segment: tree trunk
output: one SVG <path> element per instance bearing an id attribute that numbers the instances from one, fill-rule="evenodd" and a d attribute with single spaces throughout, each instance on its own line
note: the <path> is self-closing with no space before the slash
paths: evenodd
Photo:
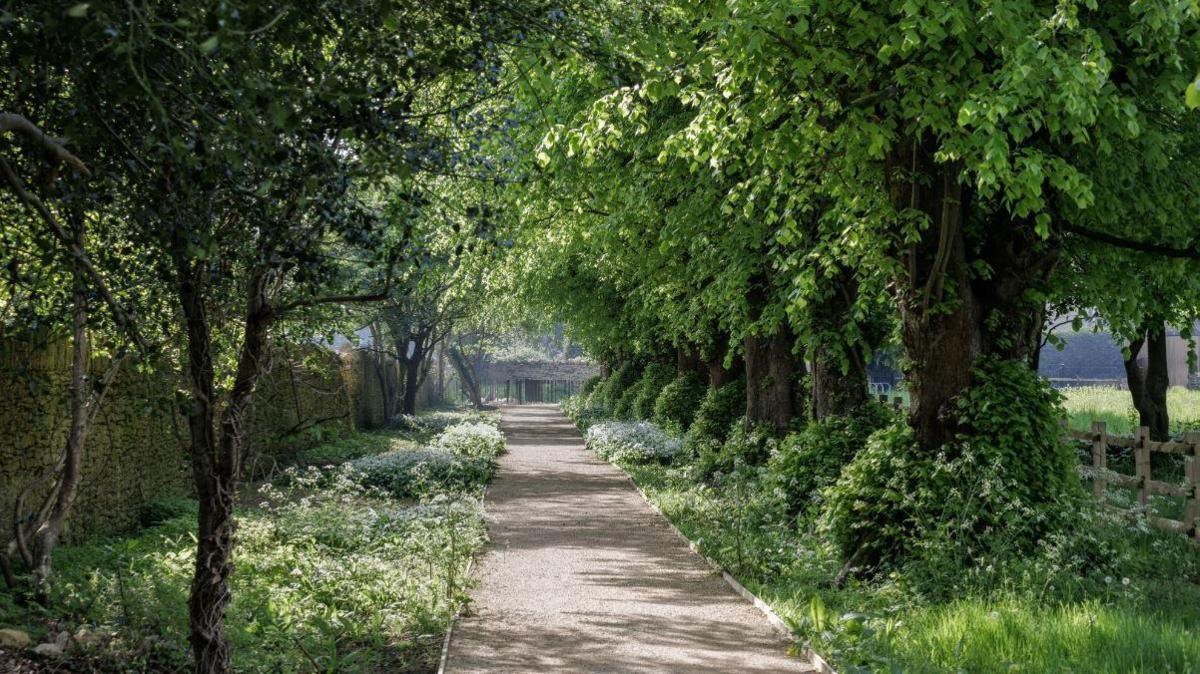
<path id="1" fill-rule="evenodd" d="M 440 404 L 445 402 L 445 376 L 446 362 L 445 345 L 443 342 L 438 348 L 437 384 L 436 393 L 437 400 Z"/>
<path id="2" fill-rule="evenodd" d="M 421 361 L 415 352 L 414 356 L 404 362 L 404 414 L 416 414 L 416 392 L 421 386 Z"/>
<path id="3" fill-rule="evenodd" d="M 477 409 L 483 408 L 481 393 L 477 383 L 469 365 L 460 350 L 457 347 L 451 346 L 448 349 L 452 364 L 458 374 L 462 385 L 473 405 Z"/>
<path id="4" fill-rule="evenodd" d="M 389 420 L 393 414 L 392 387 L 387 367 L 379 361 L 377 354 L 383 349 L 382 334 L 376 322 L 371 322 L 368 326 L 371 336 L 373 348 L 371 356 L 377 380 L 381 390 L 384 421 Z"/>
<path id="5" fill-rule="evenodd" d="M 217 403 L 212 354 L 211 332 L 205 306 L 205 271 L 181 257 L 177 264 L 180 300 L 187 327 L 188 351 L 188 371 L 191 388 L 191 400 L 187 415 L 190 434 L 193 475 L 200 508 L 196 559 L 189 604 L 189 624 L 195 671 L 200 674 L 221 674 L 231 671 L 230 650 L 224 627 L 224 615 L 230 599 L 228 579 L 233 570 L 231 558 L 235 525 L 234 516 L 235 496 L 245 438 L 244 414 L 261 370 L 271 316 L 265 297 L 266 273 L 259 271 L 250 276 L 243 337 L 232 391 L 217 428 Z"/>
<path id="6" fill-rule="evenodd" d="M 971 194 L 963 187 L 960 166 L 935 161 L 936 143 L 902 141 L 889 153 L 889 193 L 896 210 L 921 212 L 931 222 L 918 240 L 895 253 L 903 270 L 894 285 L 901 321 L 901 335 L 907 358 L 906 384 L 912 398 L 909 420 L 919 447 L 934 451 L 961 433 L 953 406 L 959 395 L 972 386 L 972 368 L 982 356 L 1031 364 L 1039 345 L 1045 306 L 1036 297 L 1045 287 L 1058 256 L 1054 243 L 1042 240 L 1031 221 L 1014 219 L 1003 211 L 972 210 Z M 968 246 L 965 228 L 967 213 L 973 216 L 981 239 Z M 972 271 L 983 266 L 990 271 L 985 275 Z"/>
<path id="7" fill-rule="evenodd" d="M 730 367 L 726 368 L 724 362 L 729 349 L 729 335 L 721 332 L 714 340 L 712 345 L 705 350 L 704 359 L 709 387 L 713 389 L 717 389 L 734 380 L 744 372 L 744 363 L 742 357 L 735 355 Z"/>
<path id="8" fill-rule="evenodd" d="M 1130 355 L 1124 362 L 1130 393 L 1139 416 L 1139 424 L 1149 428 L 1152 439 L 1162 441 L 1170 438 L 1169 416 L 1166 401 L 1169 379 L 1166 354 L 1166 338 L 1165 327 L 1162 322 L 1150 321 L 1142 329 L 1142 335 L 1128 344 Z M 1144 344 L 1146 348 L 1146 364 L 1143 368 L 1138 358 Z"/>
<path id="9" fill-rule="evenodd" d="M 765 427 L 776 432 L 787 431 L 793 416 L 793 394 L 795 359 L 792 352 L 795 341 L 787 324 L 780 324 L 772 334 L 763 336 L 748 334 L 745 339 L 746 399 L 746 422 L 748 427 Z"/>
<path id="10" fill-rule="evenodd" d="M 851 269 L 841 268 L 837 276 L 831 280 L 827 295 L 823 301 L 813 303 L 812 322 L 814 336 L 811 354 L 812 418 L 818 420 L 839 416 L 848 416 L 868 401 L 868 377 L 862 344 L 848 343 L 844 336 L 844 327 L 852 321 L 852 313 L 858 294 L 858 285 Z"/>
<path id="11" fill-rule="evenodd" d="M 30 566 L 35 594 L 42 596 L 51 573 L 52 553 L 60 538 L 67 518 L 75 502 L 81 478 L 82 461 L 88 418 L 88 345 L 86 332 L 88 313 L 85 282 L 82 271 L 76 262 L 74 272 L 74 285 L 72 321 L 72 360 L 70 386 L 70 426 L 63 454 L 61 472 L 49 498 L 53 505 L 34 533 L 30 551 L 32 557 Z M 76 243 L 82 247 L 82 227 L 76 227 Z"/>
<path id="12" fill-rule="evenodd" d="M 432 332 L 432 328 L 420 330 L 416 332 L 408 331 L 406 340 L 402 342 L 398 340 L 396 344 L 397 354 L 401 356 L 401 364 L 404 370 L 404 390 L 402 400 L 402 413 L 411 415 L 416 413 L 418 392 L 423 378 L 423 366 L 428 350 L 428 341 Z"/>

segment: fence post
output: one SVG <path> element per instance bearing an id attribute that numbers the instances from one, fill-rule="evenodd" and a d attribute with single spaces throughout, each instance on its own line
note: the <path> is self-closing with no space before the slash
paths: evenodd
<path id="1" fill-rule="evenodd" d="M 1195 542 L 1200 543 L 1200 432 L 1189 432 L 1184 435 L 1184 441 L 1192 444 L 1191 455 L 1185 457 L 1185 478 L 1191 489 L 1191 494 L 1185 509 L 1184 522 L 1190 529 Z"/>
<path id="2" fill-rule="evenodd" d="M 1149 504 L 1149 492 L 1148 483 L 1151 478 L 1150 471 L 1149 428 L 1141 425 L 1137 430 L 1136 444 L 1134 449 L 1135 453 L 1135 474 L 1139 481 L 1138 492 L 1138 502 L 1141 507 L 1146 508 Z"/>
<path id="3" fill-rule="evenodd" d="M 1092 453 L 1092 466 L 1097 471 L 1093 479 L 1093 493 L 1096 498 L 1102 501 L 1106 498 L 1107 482 L 1103 472 L 1107 470 L 1107 450 L 1108 438 L 1105 421 L 1092 421 L 1093 438 Z"/>

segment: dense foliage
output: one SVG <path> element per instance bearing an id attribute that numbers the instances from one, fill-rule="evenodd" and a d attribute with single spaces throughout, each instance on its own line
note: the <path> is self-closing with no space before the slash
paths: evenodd
<path id="1" fill-rule="evenodd" d="M 677 434 L 682 434 L 690 428 L 706 392 L 704 386 L 695 373 L 686 372 L 679 375 L 662 389 L 654 403 L 652 419 L 657 424 Z"/>
<path id="2" fill-rule="evenodd" d="M 820 505 L 822 490 L 836 482 L 844 469 L 867 445 L 869 437 L 877 430 L 896 421 L 894 414 L 877 405 L 864 406 L 855 417 L 838 417 L 809 423 L 802 429 L 785 437 L 769 458 L 765 483 L 767 487 L 776 490 L 786 504 L 788 514 L 794 516 Z"/>
<path id="3" fill-rule="evenodd" d="M 897 551 L 913 550 L 956 557 L 962 564 L 977 563 L 995 549 L 1021 551 L 1050 533 L 1064 530 L 1080 507 L 1082 492 L 1076 470 L 1078 459 L 1059 434 L 1061 414 L 1060 396 L 1035 374 L 1020 365 L 995 361 L 982 364 L 974 375 L 980 383 L 957 405 L 957 421 L 964 430 L 961 440 L 943 447 L 935 456 L 912 451 L 913 438 L 908 428 L 895 425 L 876 433 L 844 469 L 836 484 L 828 490 L 825 523 L 846 558 L 867 566 L 882 559 L 903 558 Z"/>
<path id="4" fill-rule="evenodd" d="M 745 385 L 740 379 L 717 389 L 708 389 L 696 412 L 694 420 L 685 437 L 685 445 L 688 451 L 695 454 L 714 445 L 718 445 L 724 442 L 735 422 L 744 415 Z"/>

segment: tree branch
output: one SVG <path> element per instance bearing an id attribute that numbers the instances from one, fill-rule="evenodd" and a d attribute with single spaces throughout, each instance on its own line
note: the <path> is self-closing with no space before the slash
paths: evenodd
<path id="1" fill-rule="evenodd" d="M 60 161 L 67 163 L 86 176 L 91 176 L 90 172 L 82 161 L 64 147 L 63 140 L 50 136 L 24 117 L 14 113 L 6 113 L 0 112 L 0 133 L 14 131 L 32 140 Z"/>
<path id="2" fill-rule="evenodd" d="M 1145 242 L 1109 234 L 1070 224 L 1065 224 L 1061 226 L 1064 231 L 1113 246 L 1172 258 L 1200 260 L 1200 249 L 1194 248 L 1178 248 L 1151 242 Z"/>
<path id="3" fill-rule="evenodd" d="M 384 286 L 380 291 L 368 294 L 350 295 L 334 295 L 315 297 L 299 300 L 283 304 L 273 309 L 273 313 L 280 315 L 295 309 L 326 304 L 337 304 L 364 303 L 382 301 L 389 299 L 391 295 L 391 289 L 393 281 L 393 270 L 394 264 L 389 264 Z"/>
<path id="4" fill-rule="evenodd" d="M 146 344 L 138 331 L 136 326 L 112 294 L 103 277 L 92 263 L 85 250 L 79 247 L 40 198 L 26 190 L 24 185 L 5 158 L 0 157 L 0 172 L 14 193 L 23 204 L 35 211 L 48 226 L 56 239 L 62 244 L 81 267 L 112 312 L 115 321 L 135 343 L 141 351 L 146 352 Z"/>

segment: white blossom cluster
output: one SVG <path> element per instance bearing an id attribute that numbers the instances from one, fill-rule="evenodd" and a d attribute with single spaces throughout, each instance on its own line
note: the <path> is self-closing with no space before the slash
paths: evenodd
<path id="1" fill-rule="evenodd" d="M 462 456 L 477 458 L 494 459 L 505 451 L 504 435 L 496 427 L 484 422 L 465 422 L 447 428 L 434 441 L 434 446 Z"/>
<path id="2" fill-rule="evenodd" d="M 431 448 L 400 450 L 363 458 L 351 462 L 351 467 L 360 477 L 362 484 L 384 490 L 397 497 L 418 496 L 437 492 L 450 488 L 462 488 L 485 483 L 490 476 L 492 468 L 490 460 L 460 455 L 444 449 Z"/>
<path id="3" fill-rule="evenodd" d="M 667 434 L 654 424 L 646 421 L 605 421 L 591 426 L 587 431 L 585 437 L 588 448 L 605 460 L 618 461 L 669 461 L 681 450 L 682 441 Z"/>

